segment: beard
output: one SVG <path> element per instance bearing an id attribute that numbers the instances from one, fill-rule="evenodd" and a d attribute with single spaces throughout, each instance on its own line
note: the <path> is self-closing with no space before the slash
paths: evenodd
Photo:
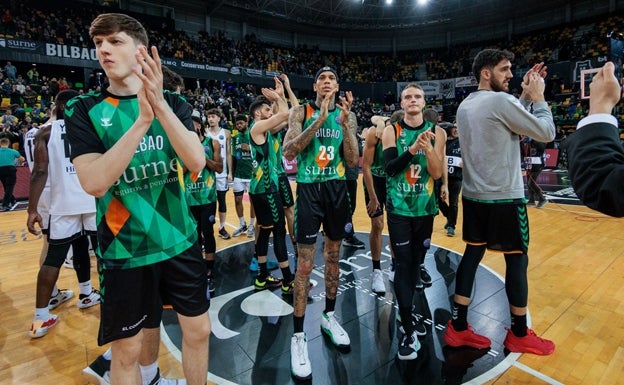
<path id="1" fill-rule="evenodd" d="M 508 85 L 506 85 L 502 82 L 495 79 L 492 79 L 490 82 L 490 87 L 493 91 L 498 92 L 507 92 L 509 89 Z"/>

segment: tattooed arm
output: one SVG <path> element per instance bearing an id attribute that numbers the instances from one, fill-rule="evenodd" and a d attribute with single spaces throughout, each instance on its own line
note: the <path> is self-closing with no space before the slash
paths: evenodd
<path id="1" fill-rule="evenodd" d="M 290 113 L 288 126 L 289 128 L 285 136 L 283 146 L 283 156 L 289 161 L 294 159 L 312 140 L 327 118 L 329 101 L 332 100 L 337 90 L 337 88 L 325 95 L 320 107 L 320 115 L 306 130 L 302 130 L 305 113 L 305 106 L 300 105 L 292 108 Z M 357 146 L 356 153 L 357 155 Z"/>
<path id="2" fill-rule="evenodd" d="M 354 167 L 358 164 L 359 156 L 358 145 L 356 136 L 357 128 L 357 120 L 355 114 L 349 110 L 353 103 L 353 97 L 351 92 L 347 91 L 344 96 L 339 97 L 341 103 L 336 106 L 341 110 L 340 119 L 341 125 L 343 129 L 343 146 L 344 158 L 348 167 Z"/>

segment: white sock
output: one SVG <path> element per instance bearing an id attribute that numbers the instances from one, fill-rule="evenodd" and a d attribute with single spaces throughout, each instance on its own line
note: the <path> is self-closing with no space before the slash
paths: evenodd
<path id="1" fill-rule="evenodd" d="M 250 218 L 250 227 L 253 227 L 255 222 L 255 218 Z"/>
<path id="2" fill-rule="evenodd" d="M 140 369 L 142 381 L 142 385 L 149 385 L 158 373 L 158 366 L 157 361 L 156 361 L 151 364 L 147 366 L 145 366 L 139 365 Z"/>
<path id="3" fill-rule="evenodd" d="M 44 308 L 36 308 L 35 311 L 34 320 L 41 320 L 45 321 L 49 319 L 50 317 L 50 315 L 48 307 L 47 306 Z"/>
<path id="4" fill-rule="evenodd" d="M 112 357 L 112 352 L 110 346 L 102 355 L 103 358 L 110 361 Z"/>
<path id="5" fill-rule="evenodd" d="M 244 217 L 239 217 L 239 221 L 240 227 L 242 227 L 246 225 Z"/>
<path id="6" fill-rule="evenodd" d="M 80 295 L 84 295 L 88 296 L 92 291 L 93 290 L 92 288 L 91 281 L 89 280 L 81 283 L 79 283 Z"/>
<path id="7" fill-rule="evenodd" d="M 52 291 L 51 296 L 52 297 L 54 297 L 58 295 L 59 291 L 57 285 L 55 284 Z"/>

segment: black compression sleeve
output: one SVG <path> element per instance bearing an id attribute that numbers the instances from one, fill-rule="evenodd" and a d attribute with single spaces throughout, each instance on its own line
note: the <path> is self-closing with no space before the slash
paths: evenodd
<path id="1" fill-rule="evenodd" d="M 400 172 L 406 168 L 413 157 L 413 156 L 409 151 L 405 151 L 401 156 L 398 156 L 398 151 L 396 147 L 391 147 L 384 150 L 382 155 L 386 173 L 390 176 L 393 176 Z"/>

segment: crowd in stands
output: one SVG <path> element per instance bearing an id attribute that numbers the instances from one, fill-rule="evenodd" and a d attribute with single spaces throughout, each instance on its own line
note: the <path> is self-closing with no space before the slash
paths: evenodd
<path id="1" fill-rule="evenodd" d="M 605 38 L 607 32 L 622 25 L 624 18 L 618 14 L 580 25 L 570 24 L 547 30 L 514 37 L 509 41 L 496 41 L 437 49 L 415 50 L 400 52 L 395 57 L 387 53 L 350 53 L 322 52 L 318 48 L 301 45 L 295 49 L 267 43 L 250 33 L 241 40 L 229 38 L 225 32 L 217 31 L 213 33 L 199 32 L 195 37 L 175 28 L 171 19 L 143 15 L 143 24 L 147 26 L 153 44 L 157 45 L 162 56 L 223 66 L 238 66 L 276 71 L 291 74 L 312 76 L 317 68 L 327 65 L 337 69 L 343 81 L 362 82 L 389 82 L 440 79 L 470 75 L 471 68 L 471 52 L 476 52 L 485 45 L 508 49 L 518 54 L 515 65 L 521 67 L 530 67 L 533 63 L 583 59 L 605 54 L 607 50 Z M 28 5 L 35 2 L 26 1 L 2 10 L 0 34 L 25 39 L 86 47 L 92 46 L 88 36 L 88 25 L 98 13 L 111 10 L 95 6 L 88 8 L 41 3 Z"/>
<path id="2" fill-rule="evenodd" d="M 243 40 L 229 39 L 226 33 L 218 31 L 212 33 L 200 32 L 196 37 L 175 29 L 171 19 L 145 16 L 143 22 L 162 56 L 225 66 L 238 66 L 311 76 L 320 66 L 329 65 L 337 69 L 343 82 L 379 82 L 441 79 L 469 75 L 471 70 L 471 54 L 485 45 L 506 48 L 518 53 L 514 65 L 520 67 L 527 67 L 541 61 L 550 62 L 581 59 L 605 54 L 607 49 L 604 37 L 606 33 L 624 22 L 623 16 L 613 15 L 605 19 L 578 26 L 568 25 L 517 37 L 505 42 L 491 42 L 433 50 L 417 50 L 397 53 L 396 58 L 386 53 L 347 54 L 320 51 L 317 47 L 300 46 L 296 49 L 281 47 L 261 41 L 255 35 L 246 35 Z M 0 20 L 0 36 L 88 47 L 93 46 L 88 37 L 89 24 L 97 14 L 111 9 L 94 6 L 86 9 L 59 5 L 26 1 L 3 8 Z M 48 120 L 52 99 L 59 91 L 72 87 L 65 78 L 54 74 L 40 74 L 36 65 L 18 68 L 11 61 L 0 64 L 0 93 L 6 113 L 2 118 L 3 130 L 14 133 L 13 142 L 19 144 L 19 137 L 32 126 Z M 184 94 L 188 101 L 200 112 L 217 107 L 223 114 L 222 124 L 231 126 L 237 113 L 246 113 L 250 103 L 260 92 L 253 84 L 227 85 L 220 82 L 197 80 Z M 572 97 L 553 102 L 551 106 L 558 126 L 563 127 L 562 134 L 586 114 L 587 105 Z M 368 125 L 370 116 L 381 111 L 391 115 L 394 103 L 357 98 L 354 109 L 362 126 Z M 80 92 L 98 89 L 106 80 L 93 73 Z M 456 105 L 459 101 L 448 101 Z M 562 85 L 562 89 L 572 85 Z"/>

